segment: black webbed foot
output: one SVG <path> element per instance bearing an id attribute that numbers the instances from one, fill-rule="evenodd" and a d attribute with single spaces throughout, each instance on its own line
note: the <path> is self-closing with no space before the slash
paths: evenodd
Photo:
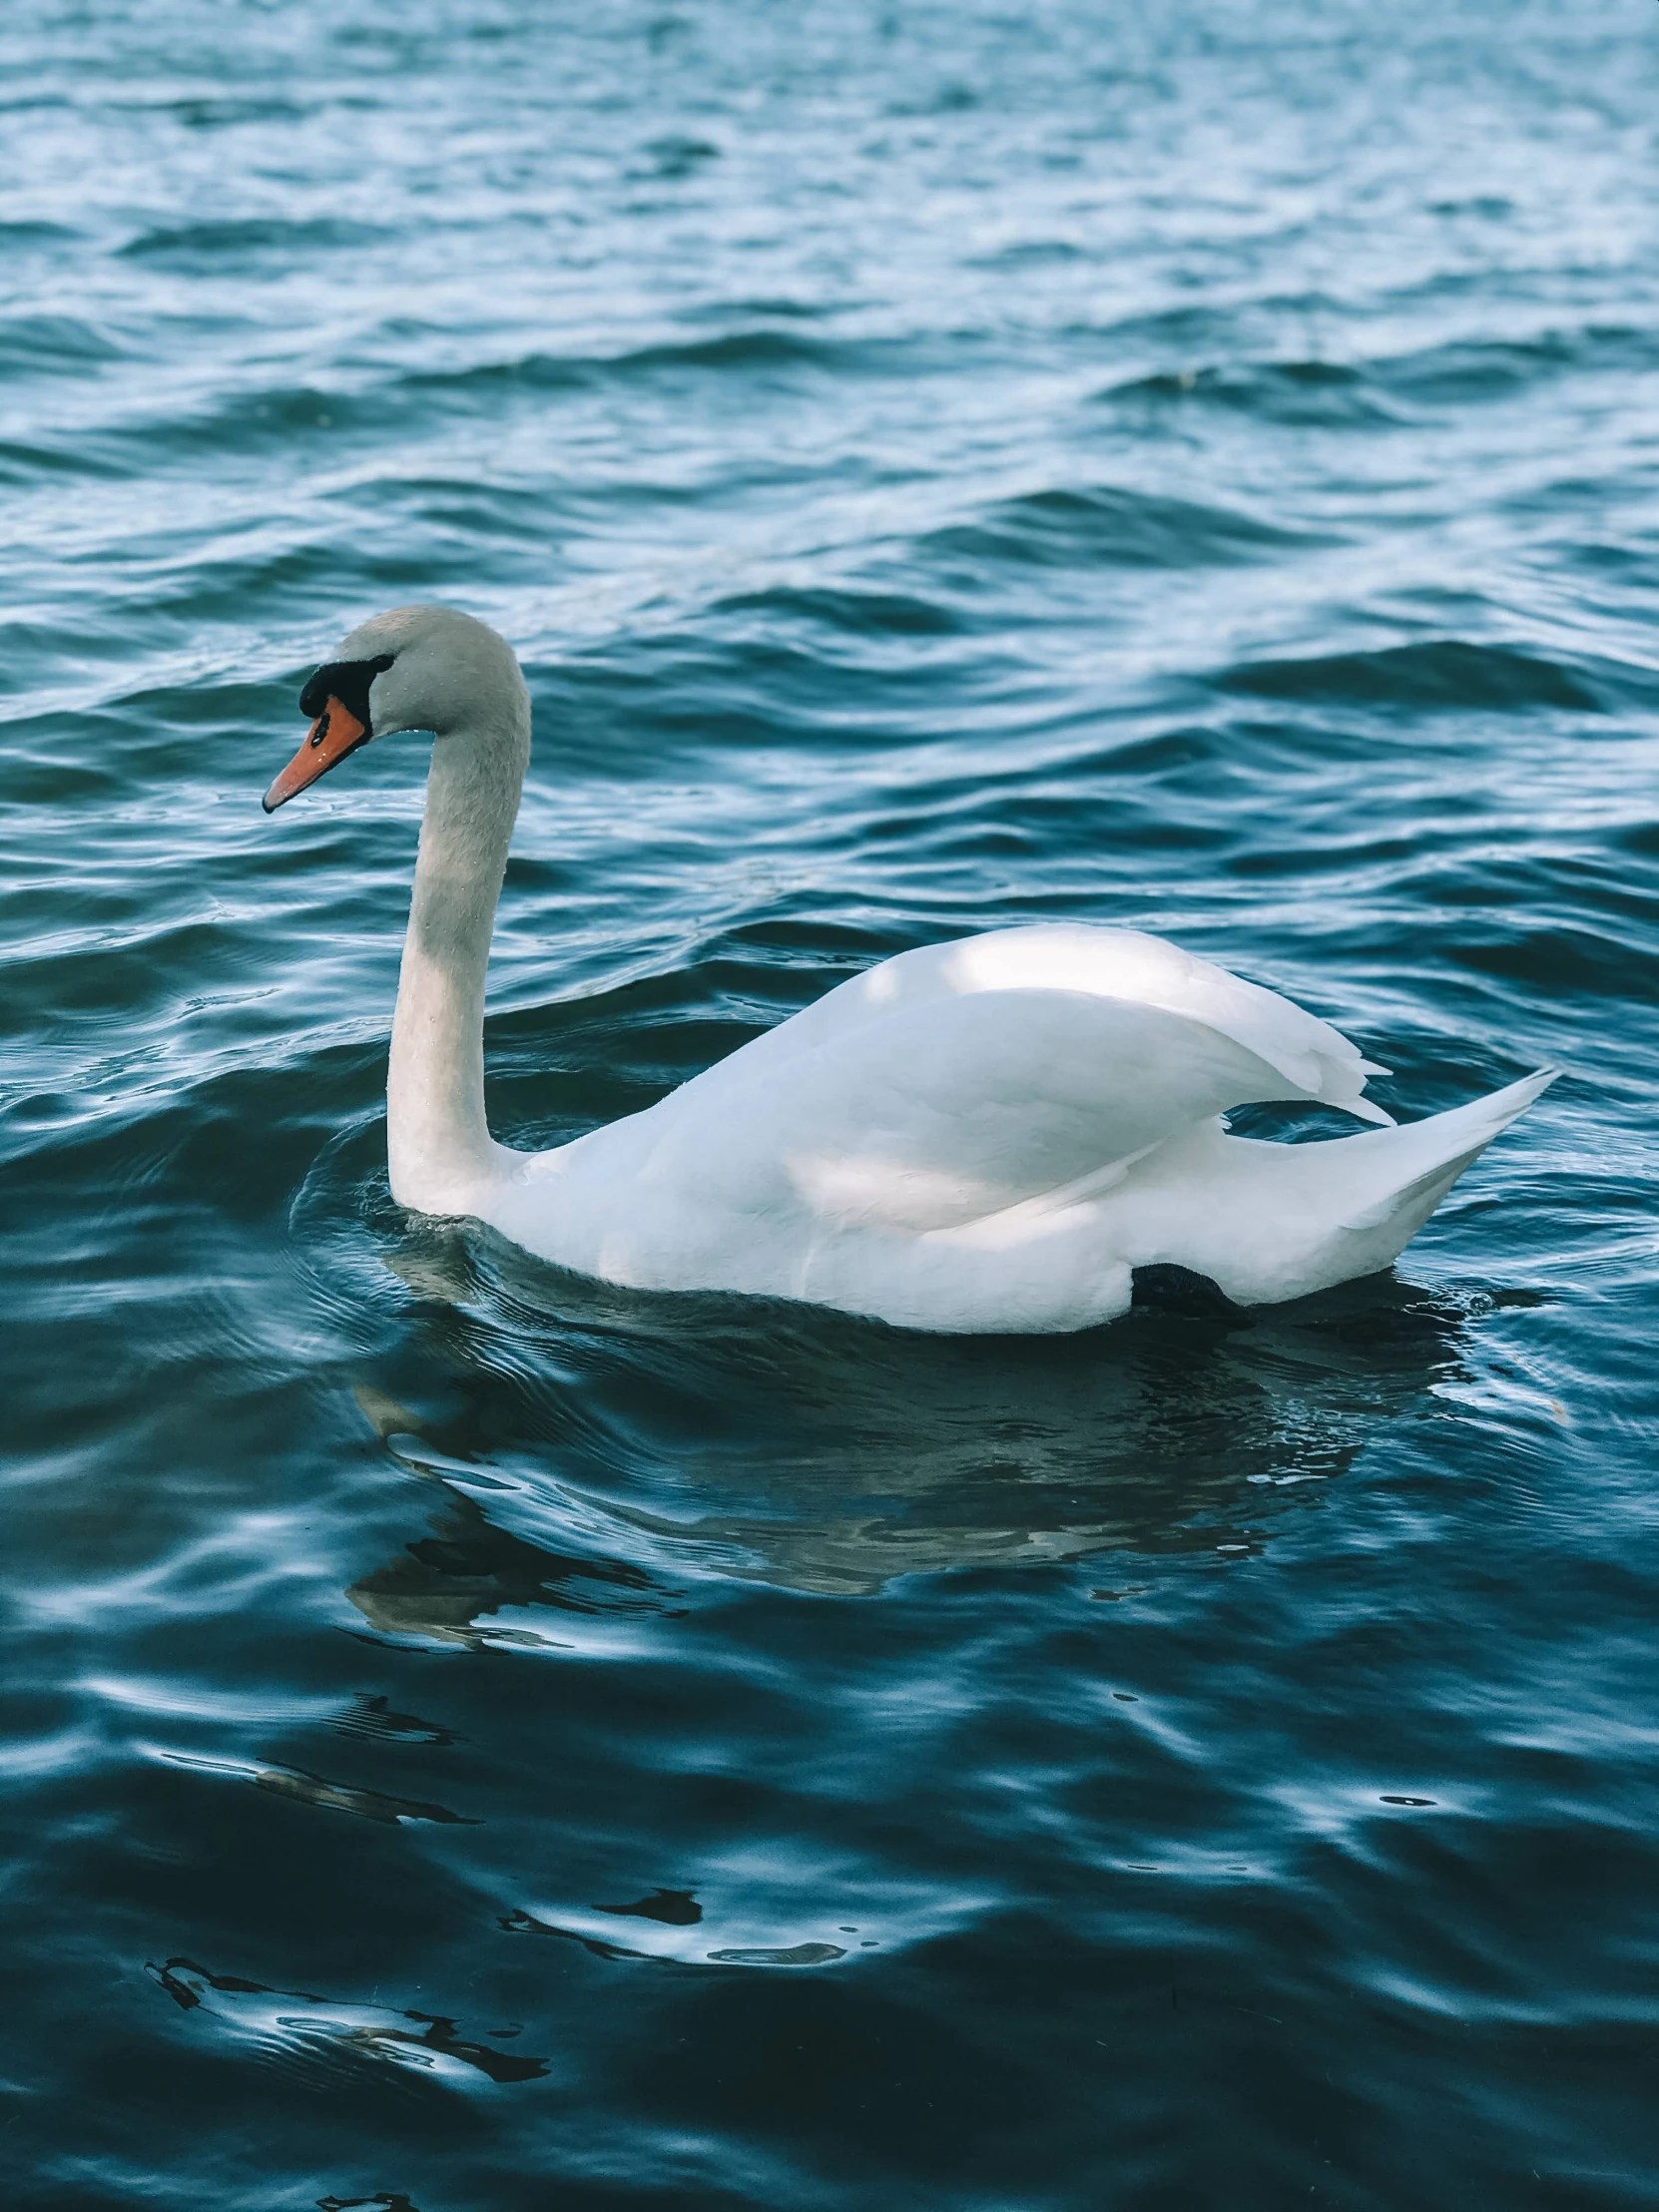
<path id="1" fill-rule="evenodd" d="M 1160 1263 L 1137 1267 L 1132 1274 L 1132 1306 L 1201 1319 L 1227 1319 L 1241 1316 L 1247 1311 L 1228 1298 L 1213 1279 L 1178 1264 Z"/>

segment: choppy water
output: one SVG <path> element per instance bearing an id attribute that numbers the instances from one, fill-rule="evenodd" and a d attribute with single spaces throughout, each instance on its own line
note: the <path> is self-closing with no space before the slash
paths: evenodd
<path id="1" fill-rule="evenodd" d="M 4 477 L 4 1405 L 1 2194 L 28 2208 L 1136 2208 L 1649 2206 L 1659 2185 L 1653 1116 L 1658 968 L 1659 20 L 1645 0 L 1036 6 L 391 0 L 354 6 L 39 4 L 0 29 L 0 468 Z M 496 620 L 526 658 L 540 733 L 498 934 L 488 1051 L 498 1131 L 540 1143 L 632 1109 L 878 955 L 965 929 L 1055 915 L 1153 926 L 1330 1014 L 1397 1073 L 1379 1094 L 1414 1115 L 1557 1059 L 1568 1075 L 1468 1178 L 1392 1278 L 1231 1327 L 1148 1313 L 1077 1341 L 962 1345 L 740 1301 L 634 1301 L 402 1220 L 385 1195 L 380 1082 L 420 794 L 419 745 L 380 747 L 269 824 L 257 799 L 293 744 L 301 676 L 366 612 L 435 596 Z"/>

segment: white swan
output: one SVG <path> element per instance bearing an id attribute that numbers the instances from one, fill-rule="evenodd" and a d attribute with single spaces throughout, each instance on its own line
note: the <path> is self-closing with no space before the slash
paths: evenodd
<path id="1" fill-rule="evenodd" d="M 1049 924 L 1006 929 L 901 954 L 853 978 L 644 1111 L 550 1151 L 528 1155 L 492 1141 L 484 1112 L 482 1029 L 487 951 L 530 745 L 530 699 L 510 647 L 483 623 L 443 607 L 408 607 L 357 628 L 300 695 L 313 729 L 264 799 L 270 813 L 371 737 L 412 729 L 436 733 L 387 1071 L 388 1155 L 393 1198 L 424 1214 L 475 1217 L 530 1252 L 585 1275 L 640 1288 L 786 1296 L 932 1332 L 1067 1332 L 1125 1312 L 1137 1267 L 1195 1270 L 1240 1305 L 1285 1301 L 1387 1266 L 1479 1152 L 1553 1079 L 1548 1069 L 1453 1110 L 1401 1127 L 1362 1096 L 1371 1066 L 1339 1032 L 1284 999 L 1156 938 L 1112 927 Z M 1284 1145 L 1231 1137 L 1220 1117 L 1231 1106 L 1266 1100 L 1323 1101 L 1382 1127 L 1338 1141 Z"/>

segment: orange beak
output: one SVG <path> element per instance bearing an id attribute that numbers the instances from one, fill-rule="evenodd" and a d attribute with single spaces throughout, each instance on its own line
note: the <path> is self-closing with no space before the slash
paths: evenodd
<path id="1" fill-rule="evenodd" d="M 322 776 L 369 738 L 366 726 L 334 696 L 330 695 L 322 712 L 312 724 L 307 738 L 287 765 L 273 782 L 262 800 L 265 813 L 272 813 Z"/>

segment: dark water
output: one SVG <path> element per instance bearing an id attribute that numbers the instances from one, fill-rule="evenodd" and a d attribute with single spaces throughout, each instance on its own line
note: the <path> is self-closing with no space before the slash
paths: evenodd
<path id="1" fill-rule="evenodd" d="M 27 2208 L 1131 2208 L 1648 2207 L 1659 2193 L 1659 1799 L 1652 1104 L 1658 1028 L 1659 18 L 1645 0 L 1120 7 L 415 0 L 348 6 L 39 4 L 0 29 L 4 546 L 4 1495 L 1 2196 Z M 1391 1278 L 1231 1326 L 1147 1312 L 1081 1340 L 968 1345 L 738 1301 L 628 1299 L 399 1217 L 385 1193 L 380 1083 L 423 768 L 417 743 L 379 748 L 271 824 L 257 798 L 295 740 L 298 680 L 365 613 L 437 596 L 495 619 L 525 655 L 540 732 L 497 941 L 488 1050 L 498 1131 L 546 1143 L 641 1104 L 876 956 L 966 929 L 1053 915 L 1156 927 L 1331 1016 L 1397 1073 L 1380 1095 L 1415 1115 L 1557 1059 L 1568 1075 L 1468 1178 Z"/>

